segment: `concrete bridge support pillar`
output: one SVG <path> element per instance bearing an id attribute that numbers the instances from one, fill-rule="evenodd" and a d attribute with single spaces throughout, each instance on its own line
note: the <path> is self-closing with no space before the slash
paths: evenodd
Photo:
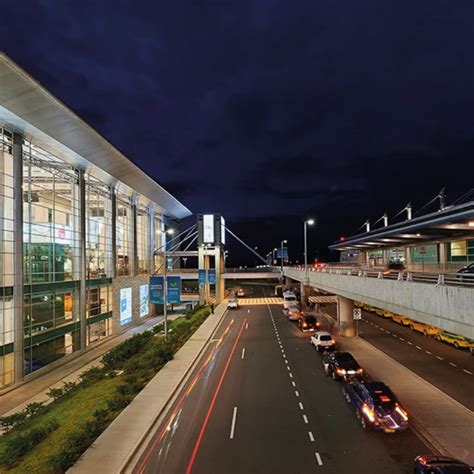
<path id="1" fill-rule="evenodd" d="M 350 299 L 340 296 L 338 296 L 337 311 L 339 330 L 340 335 L 347 337 L 355 337 L 355 323 L 353 317 L 354 301 Z"/>

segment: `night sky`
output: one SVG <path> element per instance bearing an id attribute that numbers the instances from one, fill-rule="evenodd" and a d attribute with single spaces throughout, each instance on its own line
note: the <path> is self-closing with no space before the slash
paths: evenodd
<path id="1" fill-rule="evenodd" d="M 416 211 L 446 185 L 449 203 L 474 186 L 474 2 L 470 0 L 368 1 L 265 0 L 205 1 L 44 1 L 3 2 L 0 26 L 0 46 L 4 51 L 195 213 L 211 212 L 224 214 L 231 229 L 264 253 L 288 238 L 291 260 L 301 259 L 303 218 L 317 216 L 319 224 L 309 235 L 310 257 L 338 258 L 328 253 L 327 246 L 341 235 L 355 233 L 367 217 L 376 220 L 386 211 L 392 216 L 411 200 Z M 253 257 L 230 245 L 230 264 L 253 264 Z"/>

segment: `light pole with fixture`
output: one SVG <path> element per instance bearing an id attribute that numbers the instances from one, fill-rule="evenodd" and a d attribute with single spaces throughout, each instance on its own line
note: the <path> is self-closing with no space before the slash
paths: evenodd
<path id="1" fill-rule="evenodd" d="M 304 263 L 305 277 L 307 274 L 308 265 L 307 262 L 307 225 L 311 226 L 315 224 L 315 220 L 311 218 L 310 219 L 306 219 L 304 222 Z"/>
<path id="2" fill-rule="evenodd" d="M 276 263 L 275 252 L 277 252 L 277 248 L 274 248 L 272 251 L 272 265 L 275 265 Z"/>
<path id="3" fill-rule="evenodd" d="M 168 332 L 167 323 L 167 272 L 166 239 L 166 235 L 174 235 L 174 229 L 167 229 L 164 233 L 164 250 L 163 254 L 164 258 L 164 265 L 163 288 L 163 297 L 164 303 L 163 308 L 164 314 L 163 312 L 164 318 L 164 330 L 165 340 L 167 337 Z"/>

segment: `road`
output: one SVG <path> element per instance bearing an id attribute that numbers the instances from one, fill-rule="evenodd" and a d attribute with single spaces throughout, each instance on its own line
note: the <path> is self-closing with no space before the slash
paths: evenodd
<path id="1" fill-rule="evenodd" d="M 363 311 L 363 319 L 359 325 L 359 335 L 378 348 L 468 408 L 474 411 L 474 357 L 467 351 L 460 350 L 414 331 L 407 327 L 399 325 L 390 319 L 381 317 L 367 311 Z M 335 305 L 326 305 L 324 311 L 335 319 L 336 312 Z"/>
<path id="2" fill-rule="evenodd" d="M 280 305 L 261 304 L 249 306 L 227 313 L 213 341 L 183 389 L 164 423 L 156 428 L 156 433 L 135 469 L 135 473 L 286 473 L 397 473 L 412 472 L 413 460 L 417 454 L 430 451 L 411 431 L 390 435 L 374 432 L 364 432 L 350 407 L 343 398 L 340 385 L 324 375 L 320 358 L 309 343 L 309 336 L 301 333 L 295 324 L 289 322 L 282 314 Z M 264 289 L 253 290 L 254 297 Z"/>

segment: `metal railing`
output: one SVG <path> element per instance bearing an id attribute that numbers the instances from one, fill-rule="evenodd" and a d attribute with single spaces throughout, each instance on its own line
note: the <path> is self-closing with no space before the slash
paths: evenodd
<path id="1" fill-rule="evenodd" d="M 324 273 L 345 276 L 353 276 L 367 278 L 387 279 L 401 281 L 426 283 L 438 285 L 469 287 L 474 288 L 474 274 L 464 273 L 442 272 L 425 272 L 405 270 L 398 271 L 381 268 L 369 268 L 362 266 L 326 266 L 322 268 L 309 268 L 307 273 Z M 296 270 L 304 273 L 304 267 L 284 267 L 288 270 Z"/>

